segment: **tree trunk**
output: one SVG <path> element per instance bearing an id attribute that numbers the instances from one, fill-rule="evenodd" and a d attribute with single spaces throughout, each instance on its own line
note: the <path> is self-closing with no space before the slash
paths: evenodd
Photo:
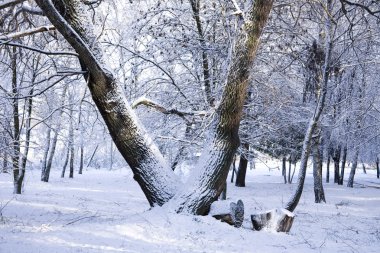
<path id="1" fill-rule="evenodd" d="M 365 174 L 367 174 L 366 169 L 364 162 L 362 162 L 362 167 L 364 175 Z"/>
<path id="2" fill-rule="evenodd" d="M 65 160 L 62 171 L 61 176 L 61 178 L 64 178 L 66 169 L 69 161 L 70 150 L 70 146 L 68 144 L 66 155 Z"/>
<path id="3" fill-rule="evenodd" d="M 323 159 L 320 144 L 319 137 L 317 137 L 313 146 L 313 169 L 314 187 L 315 199 L 315 203 L 321 203 L 322 201 L 326 203 L 324 191 L 323 187 L 322 172 Z"/>
<path id="4" fill-rule="evenodd" d="M 358 163 L 359 150 L 360 149 L 356 148 L 354 156 L 352 163 L 351 169 L 347 185 L 347 187 L 351 187 L 351 188 L 353 187 L 354 179 L 355 174 Z"/>
<path id="5" fill-rule="evenodd" d="M 47 163 L 50 146 L 51 140 L 51 129 L 48 125 L 47 127 L 46 138 L 46 142 L 45 146 L 43 159 L 42 163 L 41 174 L 41 181 L 47 182 L 46 179 L 47 167 Z"/>
<path id="6" fill-rule="evenodd" d="M 190 0 L 191 5 L 193 13 L 194 20 L 195 20 L 198 33 L 199 37 L 199 41 L 202 48 L 202 59 L 203 75 L 206 100 L 211 108 L 214 106 L 214 98 L 212 97 L 211 86 L 211 78 L 209 65 L 209 61 L 207 51 L 207 45 L 204 36 L 200 14 L 200 4 L 199 0 Z"/>
<path id="7" fill-rule="evenodd" d="M 291 156 L 289 156 L 288 165 L 288 181 L 290 185 L 292 183 L 291 176 Z"/>
<path id="8" fill-rule="evenodd" d="M 84 148 L 81 144 L 80 151 L 80 165 L 79 169 L 78 174 L 82 174 L 83 172 L 83 166 L 84 160 L 83 162 L 84 158 L 83 160 L 84 152 Z"/>
<path id="9" fill-rule="evenodd" d="M 327 87 L 329 78 L 329 74 L 331 61 L 332 45 L 332 41 L 333 41 L 331 36 L 332 32 L 331 21 L 331 17 L 328 15 L 326 23 L 326 51 L 324 64 L 323 69 L 323 74 L 320 93 L 318 98 L 318 102 L 314 113 L 310 120 L 304 139 L 302 151 L 297 187 L 294 194 L 286 205 L 285 209 L 292 212 L 294 211 L 298 204 L 302 194 L 305 178 L 306 175 L 307 163 L 310 152 L 312 138 L 319 122 L 320 117 L 324 108 L 327 91 Z M 332 9 L 332 0 L 327 0 L 327 10 L 330 12 Z"/>
<path id="10" fill-rule="evenodd" d="M 4 151 L 3 158 L 3 166 L 2 171 L 3 173 L 7 173 L 8 171 L 8 155 L 7 151 Z"/>
<path id="11" fill-rule="evenodd" d="M 177 166 L 181 161 L 185 155 L 186 148 L 185 144 L 181 144 L 181 145 L 175 158 L 171 166 L 172 170 L 174 171 Z M 186 141 L 189 137 L 190 136 L 192 123 L 191 122 L 188 122 L 186 123 L 185 136 Z"/>
<path id="12" fill-rule="evenodd" d="M 17 76 L 17 54 L 16 47 L 12 47 L 11 60 L 12 82 L 12 94 L 13 98 L 12 102 L 13 112 L 13 141 L 12 145 L 13 147 L 12 160 L 14 183 L 14 194 L 21 194 L 22 190 L 22 185 L 25 173 L 25 169 L 20 168 L 20 130 L 19 107 L 18 91 Z"/>
<path id="13" fill-rule="evenodd" d="M 333 159 L 334 163 L 334 183 L 339 183 L 339 168 L 341 153 L 341 146 L 338 146 L 334 151 Z"/>
<path id="14" fill-rule="evenodd" d="M 227 196 L 227 182 L 225 182 L 224 189 L 222 192 L 221 196 L 220 197 L 221 200 L 226 200 Z"/>
<path id="15" fill-rule="evenodd" d="M 86 166 L 87 167 L 89 167 L 93 158 L 94 157 L 99 145 L 97 145 L 92 154 Z"/>
<path id="16" fill-rule="evenodd" d="M 290 181 L 290 185 L 292 183 L 295 172 L 296 168 L 296 163 L 294 163 L 293 171 Z"/>
<path id="17" fill-rule="evenodd" d="M 245 182 L 247 167 L 248 163 L 247 154 L 249 151 L 249 144 L 247 143 L 243 143 L 242 146 L 243 151 L 240 157 L 238 172 L 237 173 L 235 186 L 240 187 L 245 187 Z"/>
<path id="18" fill-rule="evenodd" d="M 60 109 L 59 114 L 56 120 L 57 120 L 57 125 L 55 130 L 54 131 L 54 135 L 52 140 L 51 141 L 51 147 L 48 153 L 49 153 L 47 161 L 44 172 L 41 179 L 42 181 L 47 182 L 49 181 L 50 173 L 54 156 L 55 155 L 56 147 L 58 139 L 58 135 L 61 129 L 61 119 L 64 111 L 63 109 L 65 101 L 65 98 L 67 90 L 68 85 L 65 85 L 62 92 L 61 96 L 60 105 Z M 49 134 L 49 141 L 50 139 L 50 132 Z M 63 175 L 64 177 L 64 172 Z"/>
<path id="19" fill-rule="evenodd" d="M 32 87 L 29 93 L 29 97 L 30 96 L 27 100 L 27 112 L 25 128 L 25 133 L 26 131 L 25 138 L 25 145 L 23 157 L 22 158 L 21 167 L 25 172 L 26 166 L 29 150 L 30 145 L 31 127 L 32 116 L 33 98 L 34 88 Z M 34 81 L 34 77 L 33 76 L 32 84 L 33 86 Z"/>
<path id="20" fill-rule="evenodd" d="M 284 156 L 282 160 L 282 174 L 284 178 L 284 183 L 287 184 L 286 171 L 286 157 Z"/>
<path id="21" fill-rule="evenodd" d="M 234 177 L 236 169 L 236 164 L 235 166 L 236 160 L 236 155 L 235 155 L 232 162 L 232 168 L 231 183 L 235 182 L 234 181 Z"/>
<path id="22" fill-rule="evenodd" d="M 347 146 L 346 144 L 343 150 L 343 155 L 341 165 L 341 171 L 339 179 L 339 183 L 337 184 L 342 185 L 343 185 L 344 177 L 345 167 L 347 155 Z"/>
<path id="23" fill-rule="evenodd" d="M 70 161 L 69 159 L 70 163 L 69 178 L 73 178 L 74 176 L 74 145 L 71 145 L 70 150 Z"/>
<path id="24" fill-rule="evenodd" d="M 377 178 L 379 179 L 380 174 L 379 163 L 379 157 L 377 157 L 376 160 L 376 164 Z"/>
<path id="25" fill-rule="evenodd" d="M 328 148 L 327 157 L 327 163 L 326 178 L 326 183 L 329 183 L 330 175 L 330 164 L 331 154 L 331 150 L 332 149 Z"/>

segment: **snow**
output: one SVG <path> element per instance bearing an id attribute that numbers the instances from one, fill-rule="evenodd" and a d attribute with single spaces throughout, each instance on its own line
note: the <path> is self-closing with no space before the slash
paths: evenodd
<path id="1" fill-rule="evenodd" d="M 228 182 L 227 205 L 242 198 L 245 208 L 245 220 L 242 227 L 238 229 L 216 220 L 210 216 L 198 216 L 170 213 L 164 208 L 157 207 L 150 209 L 142 192 L 132 178 L 131 171 L 124 169 L 110 171 L 90 169 L 72 179 L 61 179 L 59 171 L 53 170 L 50 183 L 39 182 L 40 170 L 27 171 L 24 194 L 17 196 L 12 195 L 12 178 L 10 174 L 0 174 L 0 253 L 75 252 L 142 252 L 151 253 L 158 252 L 295 252 L 379 252 L 380 245 L 380 180 L 376 179 L 375 171 L 369 169 L 365 175 L 358 169 L 356 177 L 357 183 L 353 189 L 331 183 L 324 183 L 327 204 L 315 204 L 314 199 L 312 175 L 310 169 L 307 176 L 303 196 L 295 212 L 295 218 L 290 234 L 267 231 L 256 232 L 251 229 L 250 214 L 282 207 L 290 197 L 296 185 L 284 185 L 280 170 L 269 170 L 263 163 L 258 163 L 255 170 L 247 170 L 246 188 L 238 188 Z M 280 165 L 280 161 L 268 161 L 268 166 L 272 168 Z M 222 207 L 225 203 L 216 204 Z"/>

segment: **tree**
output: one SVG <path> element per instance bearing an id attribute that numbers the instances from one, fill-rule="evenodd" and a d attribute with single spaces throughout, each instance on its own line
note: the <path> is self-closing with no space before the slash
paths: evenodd
<path id="1" fill-rule="evenodd" d="M 243 27 L 243 32 L 237 40 L 227 81 L 221 101 L 216 110 L 216 116 L 212 126 L 210 141 L 212 147 L 206 157 L 202 159 L 202 166 L 195 179 L 188 183 L 189 188 L 183 192 L 175 193 L 178 186 L 177 180 L 171 169 L 162 162 L 163 158 L 158 149 L 149 139 L 145 131 L 138 123 L 133 113 L 122 94 L 118 82 L 104 63 L 102 51 L 94 35 L 84 6 L 80 0 L 50 1 L 36 0 L 38 5 L 56 28 L 77 52 L 83 68 L 88 71 L 85 77 L 94 100 L 104 120 L 117 147 L 133 171 L 135 179 L 139 184 L 151 205 L 161 205 L 173 198 L 174 209 L 180 212 L 185 211 L 196 214 L 203 214 L 207 212 L 210 205 L 220 194 L 235 152 L 239 144 L 238 129 L 250 73 L 249 69 L 253 62 L 258 46 L 261 33 L 270 13 L 273 1 L 259 0 L 255 2 Z"/>

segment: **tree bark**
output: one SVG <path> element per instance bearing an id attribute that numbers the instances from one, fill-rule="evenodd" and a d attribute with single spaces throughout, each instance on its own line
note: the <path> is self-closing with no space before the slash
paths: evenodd
<path id="1" fill-rule="evenodd" d="M 284 183 L 287 184 L 286 171 L 286 157 L 284 156 L 282 160 L 282 174 L 284 178 Z"/>
<path id="2" fill-rule="evenodd" d="M 12 82 L 12 92 L 13 100 L 12 98 L 13 118 L 13 141 L 12 145 L 13 145 L 12 161 L 14 182 L 14 194 L 21 194 L 22 190 L 22 185 L 25 174 L 25 169 L 22 169 L 20 165 L 20 130 L 19 107 L 19 99 L 17 98 L 18 94 L 17 65 L 17 54 L 16 47 L 12 47 L 11 60 Z"/>
<path id="3" fill-rule="evenodd" d="M 352 164 L 348 181 L 347 186 L 347 187 L 351 187 L 351 188 L 353 187 L 354 179 L 355 174 L 358 163 L 359 151 L 359 150 L 360 149 L 356 148 Z"/>
<path id="4" fill-rule="evenodd" d="M 331 148 L 328 148 L 327 155 L 327 163 L 326 178 L 326 183 L 329 183 L 330 179 L 330 168 L 331 154 L 332 156 L 331 152 Z"/>
<path id="5" fill-rule="evenodd" d="M 33 102 L 33 98 L 34 88 L 32 87 L 29 93 L 29 97 L 27 100 L 27 112 L 25 128 L 25 133 L 26 131 L 25 138 L 25 145 L 24 152 L 21 163 L 21 167 L 25 172 L 27 160 L 30 146 L 31 126 Z M 34 78 L 33 76 L 32 85 L 34 82 Z"/>
<path id="6" fill-rule="evenodd" d="M 69 144 L 67 147 L 66 157 L 65 155 L 65 160 L 61 174 L 61 178 L 64 178 L 66 169 L 69 161 L 70 149 Z"/>
<path id="7" fill-rule="evenodd" d="M 47 165 L 48 155 L 49 153 L 51 141 L 51 127 L 47 126 L 46 138 L 46 142 L 45 146 L 43 159 L 42 163 L 41 174 L 41 181 L 48 182 L 44 180 L 47 178 L 46 177 L 46 175 L 47 169 L 46 171 Z"/>
<path id="8" fill-rule="evenodd" d="M 202 26 L 202 23 L 200 17 L 200 0 L 189 0 L 192 8 L 194 20 L 195 20 L 198 33 L 199 37 L 199 41 L 202 48 L 202 59 L 203 75 L 206 98 L 206 99 L 210 107 L 214 107 L 214 99 L 212 95 L 211 88 L 211 77 L 210 72 L 208 55 L 206 49 L 207 47 Z"/>
<path id="9" fill-rule="evenodd" d="M 70 99 L 69 114 L 69 149 L 70 153 L 69 166 L 69 178 L 73 178 L 74 174 L 74 128 L 73 109 L 73 101 L 70 101 L 73 99 Z"/>
<path id="10" fill-rule="evenodd" d="M 78 174 L 82 174 L 83 173 L 83 169 L 84 157 L 83 158 L 84 154 L 84 149 L 83 145 L 81 145 L 80 150 L 80 164 Z"/>
<path id="11" fill-rule="evenodd" d="M 236 160 L 236 153 L 235 155 L 232 162 L 232 168 L 231 183 L 235 182 L 234 181 L 234 177 L 236 170 L 236 164 L 235 166 Z"/>
<path id="12" fill-rule="evenodd" d="M 343 155 L 341 165 L 341 172 L 339 176 L 339 183 L 337 184 L 342 185 L 343 185 L 344 177 L 345 168 L 347 155 L 347 146 L 346 144 L 343 150 Z"/>
<path id="13" fill-rule="evenodd" d="M 323 159 L 320 144 L 319 135 L 315 140 L 313 147 L 313 169 L 314 187 L 315 199 L 315 203 L 321 203 L 322 201 L 326 203 L 322 177 L 322 169 Z"/>
<path id="14" fill-rule="evenodd" d="M 243 143 L 242 146 L 243 151 L 241 155 L 240 156 L 238 171 L 237 173 L 235 186 L 240 187 L 245 187 L 245 182 L 247 167 L 248 163 L 247 154 L 249 151 L 249 144 L 247 143 Z"/>
<path id="15" fill-rule="evenodd" d="M 334 150 L 333 160 L 334 162 L 334 183 L 339 183 L 339 168 L 341 153 L 341 146 L 339 146 L 335 149 Z"/>
<path id="16" fill-rule="evenodd" d="M 291 176 L 291 156 L 289 156 L 288 165 L 288 181 L 290 185 L 292 183 Z"/>
<path id="17" fill-rule="evenodd" d="M 2 171 L 3 173 L 7 173 L 8 171 L 8 155 L 7 151 L 4 151 L 3 156 L 3 166 Z"/>

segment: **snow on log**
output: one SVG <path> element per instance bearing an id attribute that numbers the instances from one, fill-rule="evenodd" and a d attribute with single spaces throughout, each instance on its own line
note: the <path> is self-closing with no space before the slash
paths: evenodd
<path id="1" fill-rule="evenodd" d="M 222 221 L 234 226 L 238 228 L 241 227 L 244 219 L 244 205 L 242 201 L 238 199 L 237 203 L 231 202 L 228 209 L 228 206 L 226 202 L 227 201 L 218 201 L 213 203 L 209 214 L 215 218 Z"/>
<path id="2" fill-rule="evenodd" d="M 263 229 L 270 230 L 268 231 L 285 232 L 289 232 L 293 223 L 294 218 L 294 214 L 291 212 L 285 209 L 274 209 L 263 213 L 260 213 L 251 215 L 251 219 L 253 226 L 253 230 L 259 231 Z"/>

